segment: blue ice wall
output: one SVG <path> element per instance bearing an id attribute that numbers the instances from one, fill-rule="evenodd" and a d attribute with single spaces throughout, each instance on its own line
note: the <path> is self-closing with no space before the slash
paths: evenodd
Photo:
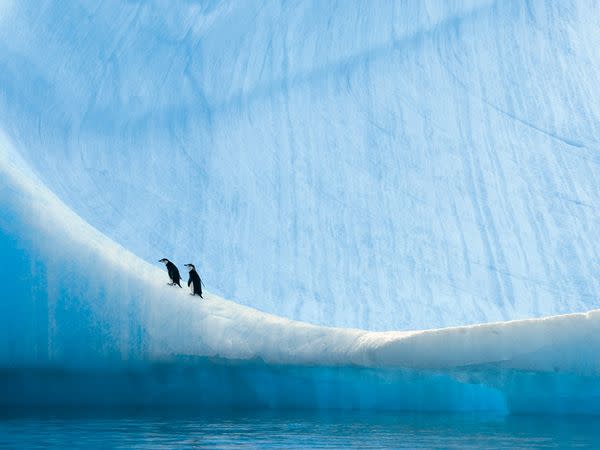
<path id="1" fill-rule="evenodd" d="M 213 409 L 247 408 L 254 409 L 335 409 L 437 412 L 492 412 L 502 414 L 600 414 L 600 407 L 597 401 L 600 391 L 597 378 L 572 375 L 499 371 L 494 368 L 480 368 L 476 377 L 467 370 L 444 372 L 374 369 L 351 367 L 297 367 L 270 365 L 257 361 L 227 361 L 216 359 L 201 359 L 169 363 L 120 365 L 94 370 L 54 368 L 30 368 L 26 371 L 4 369 L 0 371 L 0 407 L 90 407 L 131 407 Z M 496 386 L 482 385 L 482 380 L 495 382 Z"/>
<path id="2" fill-rule="evenodd" d="M 597 217 L 600 109 L 600 52 L 600 10 L 593 1 L 294 1 L 133 1 L 23 1 L 0 2 L 0 125 L 43 181 L 69 206 L 91 224 L 148 262 L 166 256 L 180 263 L 197 262 L 210 290 L 231 299 L 288 317 L 323 324 L 381 329 L 433 327 L 585 310 L 598 306 L 600 227 Z M 2 239 L 14 239 L 15 228 L 3 228 Z"/>

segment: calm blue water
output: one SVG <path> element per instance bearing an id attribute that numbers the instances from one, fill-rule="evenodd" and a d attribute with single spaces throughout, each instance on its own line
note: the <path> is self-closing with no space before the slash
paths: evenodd
<path id="1" fill-rule="evenodd" d="M 363 413 L 255 412 L 216 413 L 203 415 L 191 414 L 101 412 L 97 413 L 63 412 L 23 413 L 2 411 L 0 419 L 0 447 L 6 448 L 227 448 L 422 448 L 600 448 L 600 418 L 578 417 L 551 417 L 414 414 Z"/>

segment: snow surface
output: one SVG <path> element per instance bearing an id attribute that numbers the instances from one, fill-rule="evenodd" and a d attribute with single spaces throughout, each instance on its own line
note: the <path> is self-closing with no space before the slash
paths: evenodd
<path id="1" fill-rule="evenodd" d="M 600 413 L 599 354 L 600 223 L 597 219 L 600 107 L 600 9 L 593 1 L 389 1 L 291 2 L 275 1 L 45 1 L 0 1 L 0 397 L 0 404 L 186 404 L 201 406 L 331 407 Z M 167 285 L 166 273 L 155 261 L 162 257 L 196 264 L 211 293 L 203 302 Z"/>

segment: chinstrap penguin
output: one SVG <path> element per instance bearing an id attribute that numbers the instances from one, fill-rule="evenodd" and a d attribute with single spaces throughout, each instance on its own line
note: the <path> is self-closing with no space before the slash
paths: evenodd
<path id="1" fill-rule="evenodd" d="M 191 264 L 185 264 L 189 271 L 188 287 L 190 287 L 191 295 L 199 295 L 202 299 L 202 283 L 200 278 L 198 274 L 195 269 L 195 265 Z"/>
<path id="2" fill-rule="evenodd" d="M 178 269 L 172 262 L 165 258 L 162 259 L 158 261 L 161 262 L 166 266 L 170 280 L 171 278 L 171 283 L 167 283 L 170 285 L 177 285 L 181 288 L 182 287 L 180 283 L 181 278 L 180 273 Z"/>

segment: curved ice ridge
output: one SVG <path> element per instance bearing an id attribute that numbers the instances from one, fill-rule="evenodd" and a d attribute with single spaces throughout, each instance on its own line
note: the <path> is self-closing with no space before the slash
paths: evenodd
<path id="1" fill-rule="evenodd" d="M 165 271 L 149 265 L 84 222 L 41 183 L 2 134 L 0 138 L 0 200 L 6 211 L 0 218 L 3 235 L 0 251 L 13 262 L 0 273 L 0 281 L 5 288 L 0 306 L 0 405 L 58 404 L 161 405 L 268 407 L 374 408 L 428 410 L 474 410 L 548 412 L 600 412 L 597 401 L 600 311 L 528 320 L 408 332 L 377 332 L 323 327 L 277 317 L 208 294 L 203 302 L 165 284 Z"/>

